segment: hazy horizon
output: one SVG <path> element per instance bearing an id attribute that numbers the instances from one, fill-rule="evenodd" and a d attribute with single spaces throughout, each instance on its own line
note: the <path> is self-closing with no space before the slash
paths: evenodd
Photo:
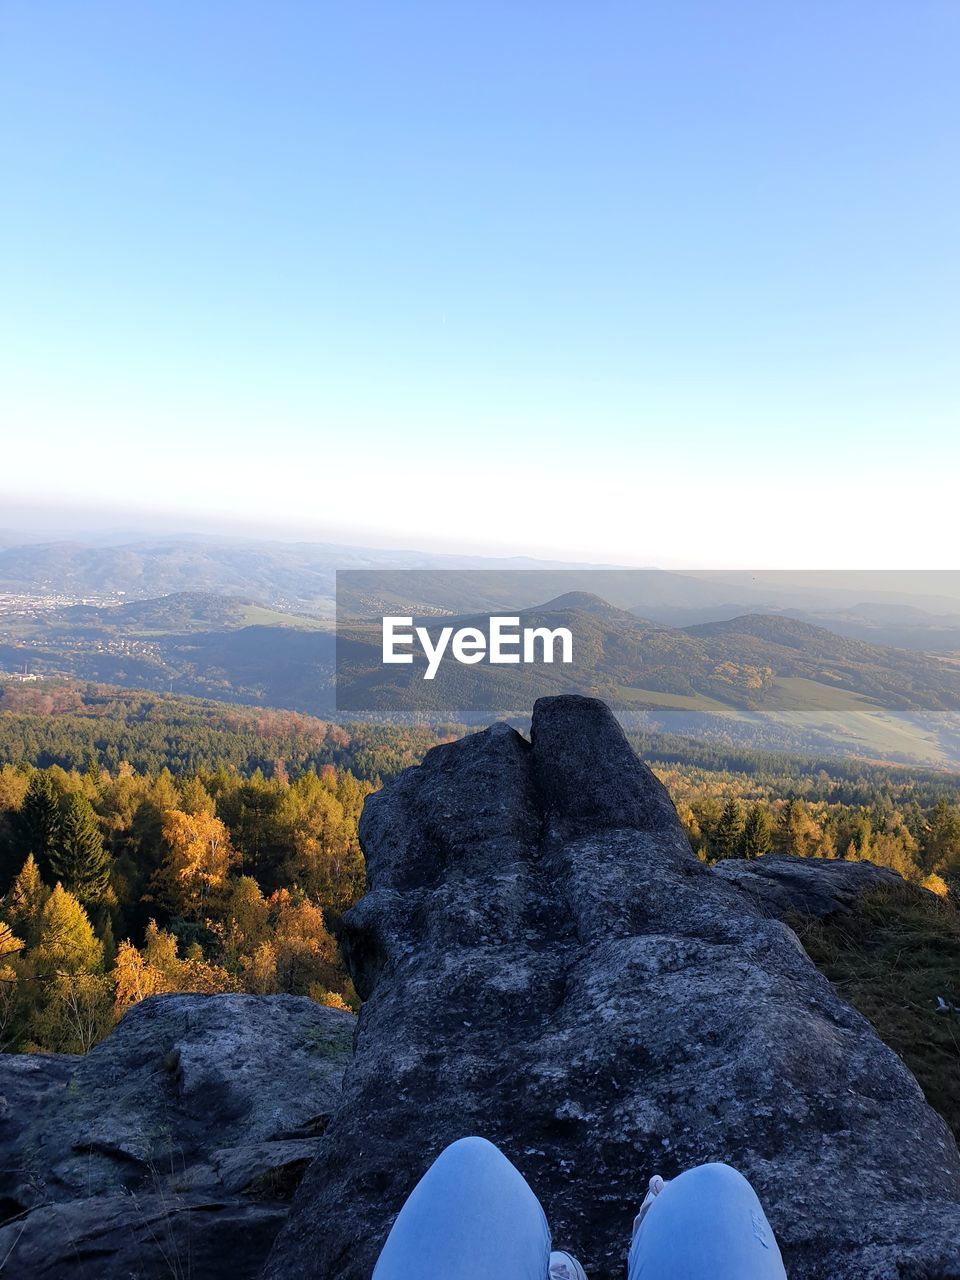
<path id="1" fill-rule="evenodd" d="M 956 59 L 960 12 L 952 3 L 769 6 L 748 0 L 712 7 L 689 0 L 665 8 L 414 4 L 370 13 L 295 3 L 171 3 L 160 9 L 96 0 L 80 8 L 7 3 L 0 14 L 4 169 L 11 195 L 0 212 L 6 304 L 0 323 L 0 391 L 6 482 L 21 503 L 117 508 L 105 522 L 171 521 L 183 528 L 301 529 L 327 541 L 643 565 L 949 567 L 955 558 L 954 491 L 960 460 L 956 361 L 960 264 L 953 214 L 958 197 Z"/>
<path id="2" fill-rule="evenodd" d="M 12 523 L 0 522 L 0 549 L 73 543 L 94 550 L 162 544 L 231 545 L 283 549 L 298 546 L 323 551 L 334 568 L 341 552 L 341 568 L 354 568 L 369 556 L 370 562 L 414 568 L 428 561 L 440 568 L 446 559 L 453 567 L 486 569 L 508 567 L 590 571 L 602 578 L 604 571 L 677 574 L 729 586 L 731 603 L 740 596 L 748 613 L 752 594 L 767 592 L 771 601 L 783 596 L 778 608 L 789 602 L 790 592 L 801 592 L 793 603 L 817 601 L 824 608 L 833 597 L 837 606 L 853 603 L 850 593 L 862 593 L 862 603 L 908 601 L 922 611 L 960 616 L 960 569 L 880 569 L 850 566 L 787 568 L 767 564 L 737 565 L 604 562 L 467 549 L 461 552 L 401 539 L 379 542 L 372 538 L 351 541 L 333 531 L 306 527 L 236 523 L 232 525 L 207 518 L 192 526 L 170 514 L 124 511 L 125 520 L 108 522 L 109 510 L 77 507 L 56 509 L 21 503 L 4 508 L 0 498 L 0 512 L 21 517 Z"/>

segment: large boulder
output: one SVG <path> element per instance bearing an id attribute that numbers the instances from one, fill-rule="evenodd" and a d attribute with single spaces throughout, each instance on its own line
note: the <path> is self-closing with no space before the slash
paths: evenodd
<path id="1" fill-rule="evenodd" d="M 341 1076 L 352 1049 L 354 1017 L 296 996 L 167 995 L 153 997 L 133 1007 L 106 1040 L 83 1058 L 38 1055 L 0 1056 L 0 1256 L 4 1280 L 148 1280 L 175 1275 L 242 1280 L 256 1276 L 339 1098 Z"/>
<path id="2" fill-rule="evenodd" d="M 716 864 L 714 871 L 752 897 L 763 912 L 781 918 L 797 915 L 823 919 L 836 914 L 849 914 L 863 895 L 871 890 L 883 887 L 905 889 L 908 883 L 896 872 L 865 861 L 807 858 L 782 855 L 766 855 L 753 859 L 725 859 Z M 922 894 L 927 891 L 916 888 L 915 892 Z"/>
<path id="3" fill-rule="evenodd" d="M 885 1280 L 960 1276 L 960 1156 L 944 1121 L 928 1107 L 911 1073 L 812 966 L 793 933 L 729 881 L 696 861 L 663 786 L 635 756 L 607 708 L 594 700 L 566 696 L 536 703 L 530 742 L 503 724 L 437 749 L 366 802 L 361 827 L 370 891 L 346 919 L 350 969 L 364 998 L 354 1057 L 345 1075 L 343 1097 L 266 1265 L 269 1280 L 368 1280 L 387 1232 L 413 1185 L 447 1143 L 473 1132 L 497 1142 L 529 1180 L 546 1209 L 557 1243 L 580 1255 L 592 1280 L 621 1278 L 632 1219 L 653 1171 L 668 1177 L 703 1161 L 728 1160 L 753 1180 L 781 1241 L 791 1280 Z M 491 1241 L 490 1273 L 497 1271 L 496 1241 Z"/>

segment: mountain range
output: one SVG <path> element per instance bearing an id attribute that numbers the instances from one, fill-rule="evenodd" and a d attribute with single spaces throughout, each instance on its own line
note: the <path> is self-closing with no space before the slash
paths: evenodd
<path id="1" fill-rule="evenodd" d="M 575 590 L 517 613 L 524 625 L 570 626 L 577 640 L 576 667 L 456 667 L 428 686 L 416 668 L 402 668 L 413 677 L 398 685 L 381 662 L 379 629 L 341 627 L 341 719 L 359 705 L 378 717 L 479 720 L 523 715 L 538 695 L 576 688 L 604 698 L 631 724 L 738 744 L 825 754 L 960 765 L 960 664 L 949 656 L 871 643 L 784 614 L 752 613 L 677 628 L 618 606 L 593 593 Z M 112 606 L 67 605 L 37 610 L 0 610 L 0 669 L 202 696 L 334 716 L 337 638 L 329 622 L 279 611 L 246 597 L 184 591 Z M 477 611 L 438 616 L 435 610 L 416 619 L 429 628 L 481 623 Z"/>
<path id="2" fill-rule="evenodd" d="M 960 653 L 960 573 L 809 571 L 671 571 L 557 563 L 533 559 L 451 555 L 306 542 L 282 542 L 194 535 L 137 538 L 108 544 L 97 541 L 0 542 L 0 596 L 75 602 L 113 602 L 147 600 L 184 593 L 234 597 L 279 612 L 325 619 L 334 617 L 337 570 L 417 570 L 420 612 L 442 601 L 444 608 L 465 611 L 496 606 L 527 607 L 572 591 L 597 594 L 617 607 L 677 628 L 755 613 L 782 613 L 856 639 L 917 650 Z M 464 571 L 459 598 L 455 597 L 451 571 Z"/>

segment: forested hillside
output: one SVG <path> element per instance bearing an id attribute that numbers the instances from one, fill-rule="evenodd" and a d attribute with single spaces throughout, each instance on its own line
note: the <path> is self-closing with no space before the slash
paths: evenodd
<path id="1" fill-rule="evenodd" d="M 252 598 L 195 590 L 113 604 L 70 603 L 38 596 L 0 598 L 0 674 L 48 683 L 68 678 L 336 717 L 348 708 L 389 718 L 486 721 L 524 715 L 540 694 L 585 691 L 606 700 L 628 725 L 768 749 L 960 766 L 960 671 L 955 654 L 898 649 L 854 639 L 782 614 L 755 613 L 687 627 L 664 626 L 585 591 L 569 591 L 540 605 L 516 610 L 523 626 L 567 627 L 576 638 L 573 664 L 445 664 L 430 682 L 383 664 L 379 616 L 341 625 L 335 637 L 331 623 L 255 603 Z M 485 626 L 487 620 L 475 614 L 449 615 L 438 605 L 417 620 L 424 626 Z M 381 596 L 357 598 L 356 609 L 382 607 L 410 580 L 404 573 L 398 586 L 390 574 Z M 478 589 L 476 574 L 457 574 L 454 598 Z M 425 591 L 448 574 L 414 574 L 410 591 Z M 416 616 L 415 605 L 400 599 L 389 606 Z M 342 618 L 356 616 L 348 593 Z M 415 652 L 413 672 L 426 661 Z M 490 575 L 489 590 L 504 576 Z"/>
<path id="2" fill-rule="evenodd" d="M 269 771 L 279 759 L 294 771 L 331 764 L 349 768 L 369 780 L 389 776 L 420 759 L 427 747 L 462 730 L 462 726 L 410 727 L 401 730 L 379 725 L 345 726 L 294 711 L 248 707 L 209 700 L 53 680 L 39 685 L 0 685 L 0 761 L 15 763 L 25 760 L 39 764 L 84 769 L 91 762 L 110 769 L 125 761 L 141 772 L 167 768 L 176 774 L 225 766 L 248 774 L 258 768 Z"/>
<path id="3" fill-rule="evenodd" d="M 336 725 L 294 713 L 262 711 L 191 699 L 66 685 L 6 690 L 0 723 L 0 1046 L 70 1051 L 90 1047 L 130 1003 L 162 990 L 295 992 L 333 1003 L 356 1003 L 338 956 L 336 938 L 340 915 L 363 893 L 364 869 L 356 828 L 364 796 L 383 779 L 418 761 L 429 747 L 462 731 Z M 960 792 L 955 775 L 745 751 L 641 733 L 633 742 L 668 786 L 694 850 L 705 860 L 756 856 L 773 850 L 804 856 L 867 858 L 944 894 L 960 873 Z"/>
<path id="4" fill-rule="evenodd" d="M 168 771 L 141 774 L 125 763 L 112 772 L 91 767 L 85 772 L 5 766 L 0 772 L 0 921 L 0 1047 L 82 1051 L 99 1039 L 130 1004 L 161 990 L 290 992 L 345 1007 L 355 999 L 338 959 L 335 932 L 341 914 L 363 892 L 364 872 L 355 829 L 368 784 L 332 766 L 290 778 L 278 761 L 270 778 L 257 771 L 248 777 L 228 768 L 174 776 Z"/>

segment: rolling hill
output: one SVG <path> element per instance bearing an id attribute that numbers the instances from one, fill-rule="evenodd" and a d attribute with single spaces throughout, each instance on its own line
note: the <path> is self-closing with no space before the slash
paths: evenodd
<path id="1" fill-rule="evenodd" d="M 935 655 L 869 643 L 781 614 L 756 613 L 679 628 L 642 618 L 592 593 L 574 590 L 518 614 L 524 626 L 568 626 L 576 638 L 574 666 L 444 666 L 435 682 L 422 681 L 422 666 L 386 668 L 381 664 L 379 626 L 340 627 L 341 715 L 471 722 L 524 715 L 537 696 L 576 689 L 605 698 L 636 726 L 741 745 L 941 764 L 960 764 L 960 666 Z M 221 699 L 257 706 L 275 706 L 325 716 L 336 714 L 334 676 L 338 638 L 318 619 L 281 613 L 250 599 L 207 592 L 181 592 L 111 607 L 70 606 L 0 621 L 0 668 Z M 439 625 L 485 625 L 484 615 L 429 612 L 416 620 L 434 633 Z"/>

